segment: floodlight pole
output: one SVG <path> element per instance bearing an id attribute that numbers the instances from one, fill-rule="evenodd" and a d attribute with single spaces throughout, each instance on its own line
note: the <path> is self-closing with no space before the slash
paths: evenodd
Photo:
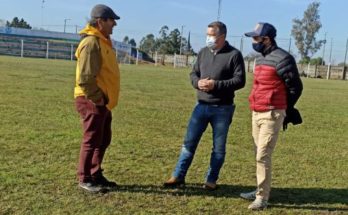
<path id="1" fill-rule="evenodd" d="M 333 38 L 331 38 L 331 43 L 330 50 L 329 61 L 331 65 L 331 63 L 332 57 L 331 59 L 332 55 L 332 51 L 333 43 Z"/>
<path id="2" fill-rule="evenodd" d="M 70 19 L 64 19 L 64 33 L 66 33 L 66 23 L 68 20 L 72 20 Z"/>
<path id="3" fill-rule="evenodd" d="M 221 20 L 220 19 L 221 11 L 221 1 L 223 0 L 218 0 L 218 8 L 217 21 Z"/>
<path id="4" fill-rule="evenodd" d="M 347 38 L 346 47 L 346 48 L 344 60 L 344 66 L 346 66 L 346 62 L 348 47 L 348 40 Z"/>
<path id="5" fill-rule="evenodd" d="M 182 54 L 182 50 L 183 38 L 183 33 L 184 25 L 182 25 L 181 28 L 181 34 L 180 39 L 181 37 L 180 44 L 180 56 Z"/>
<path id="6" fill-rule="evenodd" d="M 348 47 L 348 38 L 346 44 L 346 48 L 344 60 L 343 76 L 344 77 L 342 77 L 344 81 L 346 78 L 346 62 Z"/>
<path id="7" fill-rule="evenodd" d="M 43 28 L 43 13 L 45 0 L 42 0 L 41 9 L 41 28 Z"/>
<path id="8" fill-rule="evenodd" d="M 244 46 L 243 41 L 243 35 L 242 35 L 240 43 L 240 50 L 243 54 L 243 44 Z"/>
<path id="9" fill-rule="evenodd" d="M 325 50 L 326 42 L 326 38 L 327 32 L 325 32 L 324 39 L 324 44 L 322 58 L 322 63 L 320 64 L 324 65 Z"/>

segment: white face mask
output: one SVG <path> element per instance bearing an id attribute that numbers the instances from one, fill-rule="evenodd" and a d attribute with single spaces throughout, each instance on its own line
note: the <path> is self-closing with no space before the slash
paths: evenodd
<path id="1" fill-rule="evenodd" d="M 211 49 L 215 49 L 216 47 L 216 37 L 212 36 L 207 36 L 206 41 L 206 46 Z"/>

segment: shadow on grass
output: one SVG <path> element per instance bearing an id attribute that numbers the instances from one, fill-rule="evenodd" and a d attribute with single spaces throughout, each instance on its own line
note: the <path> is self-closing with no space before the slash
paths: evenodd
<path id="1" fill-rule="evenodd" d="M 271 198 L 269 202 L 271 207 L 275 208 L 296 209 L 318 210 L 339 211 L 348 211 L 348 189 L 332 189 L 310 188 L 272 188 Z M 239 198 L 239 194 L 242 192 L 247 192 L 252 191 L 256 187 L 237 185 L 224 185 L 226 184 L 219 185 L 215 191 L 210 191 L 203 189 L 202 184 L 186 184 L 186 188 L 168 189 L 161 187 L 163 186 L 151 185 L 122 185 L 117 189 L 111 192 L 123 192 L 138 193 L 153 194 L 166 195 L 170 194 L 174 196 L 213 196 L 218 198 L 222 197 L 227 198 Z M 337 207 L 323 207 L 322 204 L 326 205 L 331 204 L 343 204 L 344 206 L 339 208 Z"/>

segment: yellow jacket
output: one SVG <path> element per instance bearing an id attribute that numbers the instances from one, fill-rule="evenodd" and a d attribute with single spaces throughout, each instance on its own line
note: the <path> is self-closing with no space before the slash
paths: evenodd
<path id="1" fill-rule="evenodd" d="M 112 46 L 111 40 L 106 38 L 95 28 L 89 25 L 87 25 L 83 30 L 79 32 L 81 35 L 85 35 L 86 37 L 82 39 L 76 51 L 75 55 L 77 59 L 76 76 L 76 82 L 74 92 L 74 97 L 83 96 L 95 102 L 104 97 L 107 103 L 106 107 L 110 110 L 116 106 L 118 102 L 120 87 L 120 74 L 115 51 Z"/>

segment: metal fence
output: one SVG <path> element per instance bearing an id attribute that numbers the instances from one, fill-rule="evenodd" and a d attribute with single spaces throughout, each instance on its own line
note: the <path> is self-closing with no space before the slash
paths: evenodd
<path id="1" fill-rule="evenodd" d="M 48 38 L 16 36 L 12 35 L 0 34 L 0 55 L 9 55 L 23 57 L 32 57 L 52 59 L 58 59 L 75 60 L 75 52 L 78 45 L 79 41 L 73 40 Z M 160 54 L 156 52 L 152 54 L 153 62 L 148 61 L 144 61 L 139 50 L 133 56 L 128 53 L 121 50 L 117 50 L 117 58 L 119 63 L 128 64 L 137 64 L 141 63 L 152 64 L 156 66 L 159 65 L 173 66 L 174 68 L 185 67 L 192 67 L 195 62 L 197 56 L 187 55 L 176 55 L 178 54 L 170 55 Z M 343 80 L 348 80 L 347 74 L 348 67 L 327 65 L 323 66 L 298 64 L 299 71 L 302 76 L 316 78 L 334 79 Z M 248 72 L 253 72 L 254 65 L 254 61 L 245 61 L 245 67 Z"/>
<path id="2" fill-rule="evenodd" d="M 19 35 L 12 35 L 0 34 L 0 55 L 6 55 L 22 57 L 46 58 L 49 59 L 56 59 L 75 60 L 75 52 L 80 41 L 74 40 L 61 39 L 53 38 L 31 37 Z M 121 50 L 117 50 L 117 56 L 119 63 L 123 63 L 127 64 L 132 63 L 132 58 L 129 53 Z"/>
<path id="3" fill-rule="evenodd" d="M 319 65 L 301 64 L 297 64 L 298 69 L 301 76 L 311 78 L 336 79 L 334 80 L 348 80 L 347 74 L 348 68 L 347 66 L 341 66 L 323 65 Z M 255 61 L 245 61 L 245 67 L 247 72 L 253 72 L 254 68 Z"/>
<path id="4" fill-rule="evenodd" d="M 49 58 L 54 59 L 65 59 L 74 60 L 74 54 L 78 44 L 78 41 L 74 41 L 51 39 L 46 39 L 30 37 L 25 38 L 20 36 L 14 36 L 0 35 L 0 55 L 7 55 L 25 57 Z"/>

